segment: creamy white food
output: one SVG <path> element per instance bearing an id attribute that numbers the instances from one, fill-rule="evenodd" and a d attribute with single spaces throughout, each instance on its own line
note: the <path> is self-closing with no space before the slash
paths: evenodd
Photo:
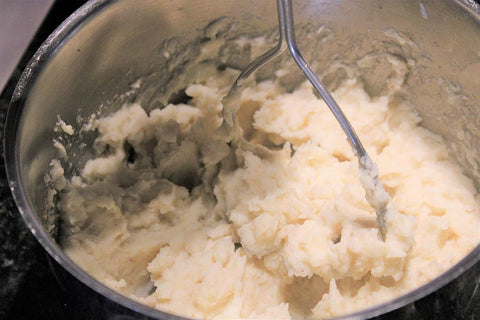
<path id="1" fill-rule="evenodd" d="M 61 181 L 57 185 L 62 223 L 61 244 L 68 255 L 95 278 L 127 296 L 164 311 L 187 317 L 229 319 L 237 318 L 280 319 L 313 317 L 322 318 L 350 313 L 390 300 L 435 278 L 471 251 L 480 242 L 480 217 L 477 193 L 472 183 L 450 157 L 443 139 L 419 126 L 421 118 L 408 103 L 392 98 L 401 85 L 401 80 L 390 87 L 388 95 L 370 99 L 357 79 L 347 79 L 333 94 L 355 128 L 371 157 L 378 165 L 380 179 L 391 198 L 386 215 L 387 239 L 382 242 L 374 210 L 367 201 L 359 176 L 357 160 L 343 133 L 324 103 L 315 97 L 309 84 L 305 83 L 292 92 L 286 92 L 278 81 L 265 81 L 244 89 L 237 117 L 246 138 L 253 145 L 261 144 L 271 149 L 267 158 L 222 138 L 222 99 L 231 84 L 232 75 L 227 71 L 211 71 L 206 79 L 188 86 L 185 93 L 192 99 L 186 104 L 170 105 L 147 113 L 139 104 L 127 104 L 109 116 L 95 120 L 90 128 L 98 130 L 99 155 L 86 163 L 80 174 L 64 182 L 61 161 L 53 161 L 52 179 Z"/>

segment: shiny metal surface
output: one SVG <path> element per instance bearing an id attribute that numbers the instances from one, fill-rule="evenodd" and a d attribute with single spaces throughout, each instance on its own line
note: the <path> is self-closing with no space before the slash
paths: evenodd
<path id="1" fill-rule="evenodd" d="M 298 48 L 295 37 L 294 23 L 293 18 L 293 8 L 290 0 L 277 0 L 277 4 L 279 31 L 279 40 L 276 46 L 269 50 L 253 61 L 243 70 L 236 80 L 235 85 L 240 87 L 251 74 L 261 67 L 279 56 L 288 48 L 294 60 L 317 91 L 322 97 L 332 112 L 347 136 L 349 142 L 356 151 L 356 155 L 360 158 L 366 155 L 366 152 L 354 129 L 337 103 L 326 87 L 321 81 L 306 61 Z"/>
<path id="2" fill-rule="evenodd" d="M 297 45 L 295 34 L 295 30 L 293 12 L 293 8 L 291 0 L 277 0 L 277 7 L 279 30 L 279 39 L 277 45 L 273 48 L 269 50 L 253 61 L 241 72 L 230 91 L 242 86 L 248 76 L 267 63 L 281 55 L 287 47 L 292 57 L 320 96 L 321 96 L 343 130 L 358 159 L 359 167 L 363 170 L 367 170 L 366 162 L 372 163 L 370 157 L 364 148 L 353 127 L 348 119 L 329 91 L 310 66 L 303 56 Z M 375 208 L 376 214 L 381 236 L 384 241 L 386 236 L 386 225 L 385 220 L 386 206 L 384 205 L 380 208 Z M 375 184 L 385 193 L 383 186 L 376 175 Z"/>
<path id="3" fill-rule="evenodd" d="M 173 319 L 178 317 L 149 308 L 114 292 L 87 275 L 64 254 L 45 226 L 45 188 L 43 177 L 55 152 L 52 143 L 54 126 L 58 115 L 68 123 L 77 124 L 77 118 L 86 118 L 93 113 L 105 114 L 119 107 L 122 101 L 137 101 L 152 108 L 166 103 L 185 62 L 198 51 L 193 44 L 206 38 L 212 33 L 228 31 L 231 38 L 244 34 L 258 36 L 276 29 L 275 3 L 271 1 L 237 0 L 216 1 L 210 0 L 187 1 L 151 0 L 125 1 L 91 0 L 63 23 L 47 40 L 32 59 L 15 90 L 7 118 L 5 138 L 5 161 L 11 189 L 24 220 L 46 250 L 71 273 L 90 287 L 113 300 L 134 310 L 156 318 Z M 423 7 L 416 1 L 379 1 L 375 0 L 327 1 L 305 1 L 295 0 L 295 17 L 299 30 L 316 30 L 318 37 L 316 42 L 298 35 L 298 46 L 329 89 L 334 89 L 341 69 L 335 69 L 333 62 L 352 64 L 374 52 L 388 53 L 406 61 L 410 67 L 402 98 L 409 99 L 421 115 L 425 127 L 443 136 L 467 174 L 480 186 L 480 90 L 480 17 L 478 7 L 469 1 L 423 1 Z M 470 254 L 440 277 L 418 289 L 388 303 L 354 314 L 350 318 L 366 318 L 390 311 L 422 297 L 450 281 L 480 259 L 480 245 Z M 385 90 L 386 76 L 379 60 L 378 69 L 361 70 L 360 76 L 368 93 L 374 98 Z M 256 57 L 232 59 L 223 57 L 220 62 L 238 69 L 243 68 Z M 123 95 L 140 76 L 145 79 L 140 90 L 130 95 Z M 275 63 L 270 70 L 267 65 L 254 75 L 260 79 L 271 76 Z M 91 151 L 87 148 L 76 154 L 74 161 L 80 165 Z M 176 53 L 168 58 L 163 54 L 167 50 Z M 326 38 L 329 46 L 316 44 Z M 299 73 L 290 76 L 294 80 L 303 76 Z M 340 41 L 328 41 L 333 36 Z"/>
<path id="4" fill-rule="evenodd" d="M 289 51 L 297 64 L 311 83 L 313 86 L 322 97 L 344 131 L 347 136 L 347 139 L 355 151 L 358 158 L 368 156 L 354 129 L 345 115 L 325 85 L 321 81 L 307 62 L 298 48 L 295 37 L 293 11 L 291 0 L 283 0 L 278 2 L 284 17 L 284 27 L 285 37 Z M 384 230 L 381 231 L 384 238 Z"/>

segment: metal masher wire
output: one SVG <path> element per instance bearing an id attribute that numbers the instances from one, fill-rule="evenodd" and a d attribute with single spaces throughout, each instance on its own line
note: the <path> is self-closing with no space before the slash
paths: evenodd
<path id="1" fill-rule="evenodd" d="M 378 178 L 378 174 L 376 168 L 363 146 L 351 124 L 326 87 L 320 80 L 303 57 L 296 44 L 295 35 L 292 3 L 291 0 L 277 0 L 277 7 L 279 27 L 279 40 L 276 46 L 263 54 L 252 62 L 241 72 L 233 86 L 232 89 L 242 87 L 247 78 L 258 69 L 283 53 L 287 48 L 295 61 L 316 90 L 324 100 L 345 133 L 348 141 L 351 145 L 358 159 L 360 169 L 364 177 L 367 177 L 367 183 L 361 180 L 367 193 L 367 199 L 374 208 L 377 215 L 377 219 L 380 229 L 381 238 L 385 241 L 386 233 L 386 225 L 385 218 L 388 201 L 378 204 L 374 201 L 376 195 L 386 194 L 385 190 Z"/>
<path id="2" fill-rule="evenodd" d="M 317 91 L 320 94 L 347 136 L 349 142 L 356 152 L 357 157 L 360 158 L 367 154 L 355 131 L 343 112 L 338 105 L 324 84 L 320 80 L 303 57 L 296 44 L 294 27 L 293 10 L 291 0 L 277 0 L 277 6 L 279 26 L 279 40 L 276 46 L 263 54 L 248 65 L 245 69 L 238 77 L 236 81 L 236 86 L 241 87 L 249 76 L 258 69 L 283 53 L 288 48 L 294 60 Z"/>

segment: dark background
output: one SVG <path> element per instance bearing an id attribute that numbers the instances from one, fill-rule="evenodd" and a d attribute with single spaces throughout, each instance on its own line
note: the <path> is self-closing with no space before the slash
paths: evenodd
<path id="1" fill-rule="evenodd" d="M 113 320 L 148 319 L 143 316 L 130 311 L 110 301 L 87 287 L 70 275 L 52 259 L 48 255 L 25 226 L 11 197 L 6 178 L 3 161 L 0 161 L 0 241 L 0 319 L 18 320 L 47 319 L 109 319 Z M 377 318 L 382 320 L 391 319 L 466 319 L 473 320 L 480 319 L 480 263 L 477 264 L 455 280 L 439 290 L 416 302 Z M 8 104 L 16 83 L 29 60 L 48 35 L 69 15 L 86 1 L 76 0 L 57 0 L 21 60 L 0 97 L 0 137 L 3 141 L 3 128 Z M 3 157 L 3 145 L 0 149 Z"/>

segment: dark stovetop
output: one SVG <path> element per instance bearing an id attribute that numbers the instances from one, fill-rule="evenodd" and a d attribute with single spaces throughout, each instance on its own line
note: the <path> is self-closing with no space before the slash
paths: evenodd
<path id="1" fill-rule="evenodd" d="M 46 253 L 23 223 L 9 191 L 3 161 L 0 161 L 0 319 L 20 320 L 25 319 L 113 319 L 147 319 L 112 302 L 85 286 L 65 271 Z M 439 290 L 416 302 L 377 318 L 382 320 L 391 319 L 480 319 L 480 263 L 478 263 L 454 281 Z M 37 33 L 0 97 L 0 135 L 3 140 L 3 128 L 7 107 L 15 85 L 28 61 L 43 41 L 68 15 L 85 2 L 81 0 L 57 0 L 49 14 Z M 3 145 L 1 149 L 3 156 Z"/>

